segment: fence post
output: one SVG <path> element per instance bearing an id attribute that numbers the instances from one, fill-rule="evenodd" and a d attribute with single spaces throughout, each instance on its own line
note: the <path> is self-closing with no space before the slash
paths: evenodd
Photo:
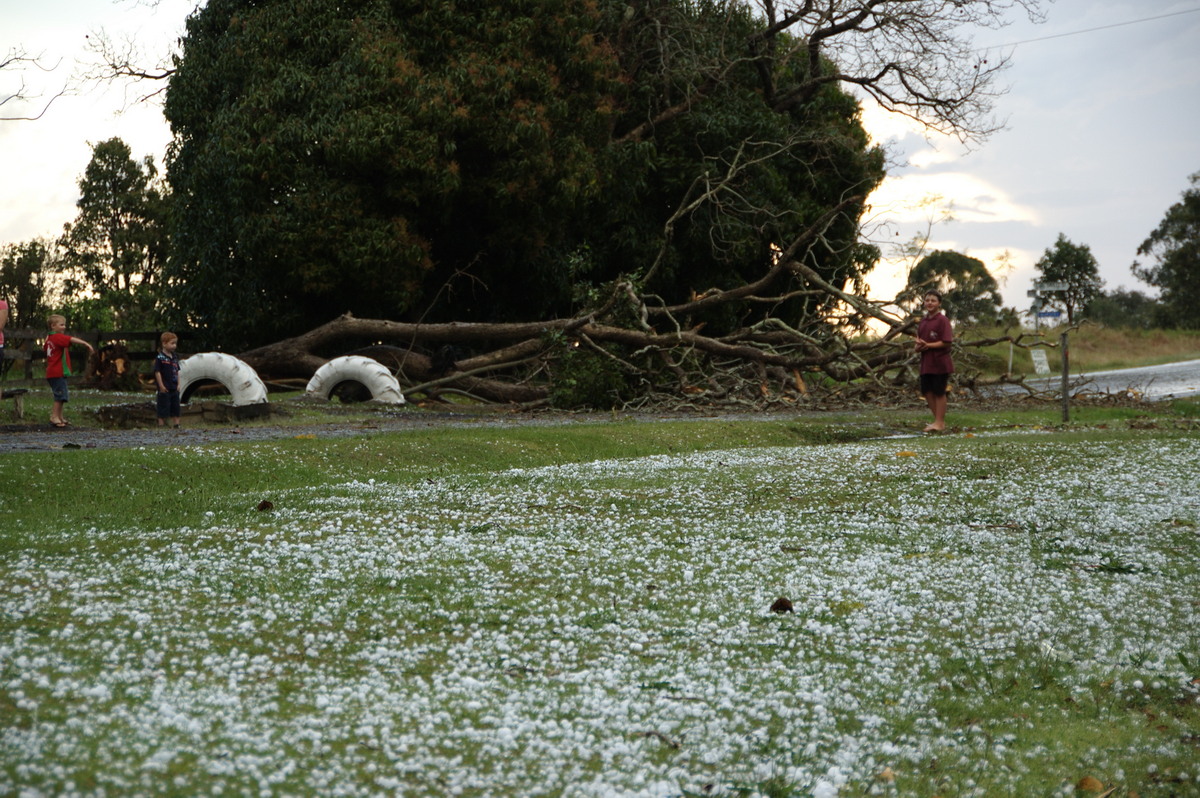
<path id="1" fill-rule="evenodd" d="M 1068 333 L 1064 331 L 1061 335 L 1061 348 L 1062 370 L 1061 390 L 1062 398 L 1062 422 L 1065 424 L 1069 423 L 1070 414 L 1069 381 L 1069 366 Z"/>

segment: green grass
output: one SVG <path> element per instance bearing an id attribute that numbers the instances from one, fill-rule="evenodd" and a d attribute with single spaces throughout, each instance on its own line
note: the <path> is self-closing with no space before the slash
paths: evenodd
<path id="1" fill-rule="evenodd" d="M 1200 612 L 1195 403 L 1147 408 L 1084 408 L 1070 427 L 1055 424 L 1057 408 L 955 412 L 958 435 L 888 438 L 924 423 L 920 409 L 771 420 L 574 423 L 546 427 L 425 429 L 341 439 L 289 438 L 261 443 L 0 454 L 0 500 L 0 791 L 18 788 L 164 794 L 349 791 L 356 794 L 648 794 L 655 779 L 686 795 L 813 795 L 844 756 L 842 795 L 1048 796 L 1088 775 L 1126 795 L 1179 796 L 1196 786 Z M 780 615 L 766 610 L 779 594 L 791 597 L 797 611 Z"/>

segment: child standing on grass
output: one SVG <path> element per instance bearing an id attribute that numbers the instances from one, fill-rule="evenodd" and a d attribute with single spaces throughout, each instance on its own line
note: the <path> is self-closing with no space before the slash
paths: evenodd
<path id="1" fill-rule="evenodd" d="M 66 317 L 55 314 L 48 317 L 48 323 L 50 330 L 45 342 L 46 370 L 46 378 L 53 395 L 53 403 L 49 421 L 55 428 L 64 428 L 70 426 L 63 414 L 65 404 L 69 399 L 66 377 L 71 375 L 70 345 L 75 344 L 86 346 L 91 356 L 95 351 L 91 344 L 81 339 L 66 334 Z"/>
<path id="2" fill-rule="evenodd" d="M 944 431 L 947 408 L 947 391 L 949 375 L 955 371 L 950 352 L 953 339 L 951 324 L 941 310 L 942 294 L 935 290 L 925 292 L 923 299 L 925 315 L 919 323 L 915 351 L 921 355 L 920 370 L 920 388 L 934 419 L 923 431 L 940 433 Z"/>
<path id="3" fill-rule="evenodd" d="M 163 427 L 169 417 L 174 428 L 179 429 L 181 414 L 179 388 L 179 374 L 180 362 L 175 353 L 178 341 L 177 335 L 170 332 L 163 332 L 160 338 L 160 350 L 156 358 L 153 370 L 157 389 L 156 410 L 158 425 Z"/>

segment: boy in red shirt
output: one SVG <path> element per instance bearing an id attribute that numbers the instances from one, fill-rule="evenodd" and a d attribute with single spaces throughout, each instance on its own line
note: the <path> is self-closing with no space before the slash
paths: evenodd
<path id="1" fill-rule="evenodd" d="M 46 378 L 52 391 L 54 401 L 52 407 L 50 421 L 54 427 L 63 428 L 70 426 L 63 416 L 64 405 L 69 400 L 67 384 L 65 377 L 72 375 L 69 348 L 73 343 L 86 346 L 90 354 L 94 354 L 94 349 L 90 343 L 66 334 L 66 320 L 64 316 L 56 314 L 48 318 L 50 332 L 47 336 L 45 346 L 46 364 Z"/>
<path id="2" fill-rule="evenodd" d="M 919 324 L 915 349 L 921 356 L 920 373 L 920 383 L 921 391 L 934 418 L 933 422 L 925 427 L 924 432 L 942 432 L 945 428 L 945 417 L 947 409 L 947 388 L 949 375 L 955 371 L 950 353 L 953 337 L 950 321 L 941 312 L 941 293 L 932 290 L 926 292 L 923 298 L 923 305 L 926 314 Z"/>

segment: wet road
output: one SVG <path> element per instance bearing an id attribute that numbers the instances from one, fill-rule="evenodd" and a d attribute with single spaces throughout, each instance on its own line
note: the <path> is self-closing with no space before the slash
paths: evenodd
<path id="1" fill-rule="evenodd" d="M 1200 396 L 1200 360 L 1190 360 L 1156 366 L 1072 374 L 1069 383 L 1071 392 L 1119 393 L 1125 391 L 1135 392 L 1147 400 L 1160 400 Z M 1029 379 L 1026 384 L 1039 390 L 1058 391 L 1061 385 L 1061 374 L 1047 378 Z"/>

